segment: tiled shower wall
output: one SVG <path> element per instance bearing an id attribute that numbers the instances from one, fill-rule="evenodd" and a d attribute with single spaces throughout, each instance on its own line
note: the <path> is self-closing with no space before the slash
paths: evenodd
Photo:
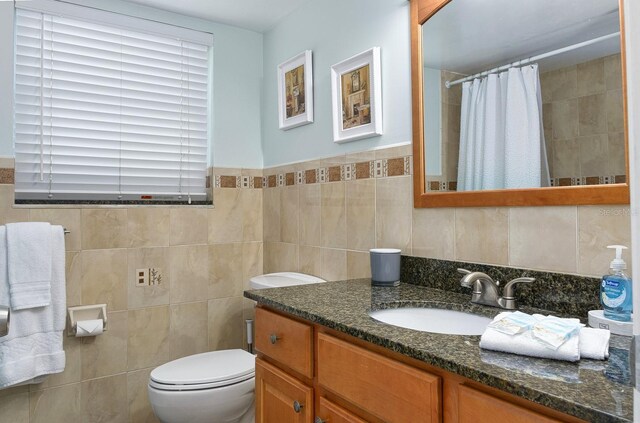
<path id="1" fill-rule="evenodd" d="M 88 208 L 84 207 L 29 208 L 13 207 L 13 188 L 8 170 L 0 178 L 0 224 L 21 221 L 46 221 L 64 226 L 72 232 L 66 236 L 67 300 L 68 306 L 106 303 L 108 311 L 108 331 L 94 338 L 65 338 L 66 368 L 64 372 L 50 377 L 42 384 L 0 390 L 0 422 L 155 422 L 147 398 L 146 387 L 150 371 L 155 367 L 173 359 L 196 353 L 243 346 L 244 325 L 243 310 L 251 314 L 251 303 L 242 297 L 245 282 L 252 276 L 262 273 L 262 189 L 246 188 L 214 188 L 215 208 L 202 206 L 184 207 L 149 206 Z M 151 287 L 135 287 L 135 268 L 161 268 L 162 284 Z M 261 177 L 262 170 L 214 169 L 214 175 Z"/>
<path id="2" fill-rule="evenodd" d="M 376 247 L 400 248 L 407 255 L 492 264 L 594 276 L 601 276 L 608 268 L 612 253 L 604 248 L 611 243 L 630 244 L 630 215 L 628 206 L 571 206 L 553 207 L 413 209 L 412 176 L 395 170 L 390 172 L 383 166 L 411 156 L 411 145 L 403 146 L 263 170 L 265 178 L 283 182 L 264 189 L 264 272 L 285 271 L 299 271 L 332 280 L 369 276 L 368 249 Z M 287 185 L 285 174 L 328 172 L 336 167 L 343 170 L 341 179 L 310 182 L 293 178 Z M 348 176 L 347 169 L 372 167 L 372 172 Z"/>

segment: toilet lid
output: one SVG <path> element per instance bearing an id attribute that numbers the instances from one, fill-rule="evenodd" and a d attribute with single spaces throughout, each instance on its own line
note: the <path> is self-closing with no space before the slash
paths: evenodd
<path id="1" fill-rule="evenodd" d="M 256 276 L 250 279 L 250 284 L 252 289 L 261 289 L 279 287 L 286 287 L 290 286 L 310 284 L 326 282 L 325 280 L 311 275 L 293 272 L 280 272 L 278 273 L 274 273 Z"/>
<path id="2" fill-rule="evenodd" d="M 174 385 L 194 385 L 213 384 L 217 386 L 224 385 L 224 382 L 235 383 L 254 376 L 255 370 L 255 356 L 241 349 L 232 349 L 205 353 L 188 356 L 170 362 L 156 368 L 150 374 L 151 381 L 161 384 Z"/>

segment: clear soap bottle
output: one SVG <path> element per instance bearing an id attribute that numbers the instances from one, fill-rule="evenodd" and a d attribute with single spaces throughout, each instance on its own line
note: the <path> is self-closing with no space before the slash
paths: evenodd
<path id="1" fill-rule="evenodd" d="M 611 319 L 618 321 L 627 322 L 631 321 L 631 314 L 633 310 L 632 287 L 632 280 L 623 272 L 626 268 L 626 264 L 622 257 L 622 250 L 627 249 L 627 247 L 620 245 L 611 245 L 606 248 L 616 249 L 616 257 L 611 261 L 609 274 L 603 276 L 600 289 L 600 297 L 605 317 Z"/>

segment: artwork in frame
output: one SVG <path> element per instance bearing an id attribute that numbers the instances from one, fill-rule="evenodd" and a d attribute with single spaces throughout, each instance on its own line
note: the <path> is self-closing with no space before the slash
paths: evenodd
<path id="1" fill-rule="evenodd" d="M 278 96 L 279 128 L 285 130 L 290 129 L 313 122 L 313 85 L 312 62 L 312 54 L 311 50 L 307 50 L 299 54 L 282 63 L 278 67 Z"/>
<path id="2" fill-rule="evenodd" d="M 333 130 L 334 142 L 338 143 L 360 139 L 383 134 L 382 120 L 380 47 L 374 47 L 332 66 L 331 71 L 333 119 Z"/>

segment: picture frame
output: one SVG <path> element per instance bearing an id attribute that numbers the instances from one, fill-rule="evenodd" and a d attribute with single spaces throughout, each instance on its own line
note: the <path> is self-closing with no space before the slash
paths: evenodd
<path id="1" fill-rule="evenodd" d="M 333 119 L 333 137 L 335 143 L 339 143 L 366 138 L 383 134 L 382 115 L 380 47 L 374 47 L 331 66 L 332 99 Z"/>
<path id="2" fill-rule="evenodd" d="M 279 128 L 282 130 L 288 130 L 300 126 L 312 123 L 314 118 L 313 103 L 313 84 L 312 51 L 307 50 L 299 54 L 278 65 L 278 102 Z"/>

